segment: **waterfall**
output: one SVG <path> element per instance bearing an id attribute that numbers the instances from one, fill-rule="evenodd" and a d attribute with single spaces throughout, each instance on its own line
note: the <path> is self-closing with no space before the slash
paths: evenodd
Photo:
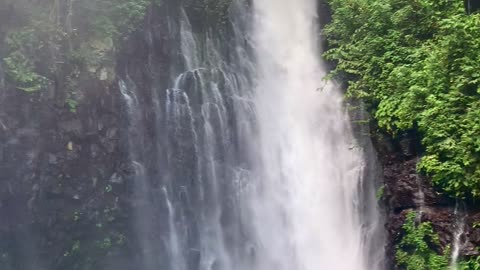
<path id="1" fill-rule="evenodd" d="M 364 156 L 361 150 L 350 145 L 354 143 L 347 116 L 343 110 L 342 98 L 339 88 L 329 82 L 324 88 L 322 80 L 327 71 L 320 61 L 318 43 L 317 8 L 315 0 L 263 0 L 254 2 L 255 22 L 255 45 L 258 64 L 258 76 L 255 88 L 255 96 L 259 117 L 261 147 L 258 153 L 261 157 L 262 167 L 261 176 L 262 182 L 253 199 L 256 226 L 262 259 L 257 269 L 336 269 L 340 270 L 365 269 L 376 269 L 375 265 L 368 265 L 367 251 L 362 242 L 362 216 L 359 199 Z"/>
<path id="2" fill-rule="evenodd" d="M 454 214 L 455 223 L 454 224 L 453 236 L 452 251 L 450 265 L 450 269 L 455 270 L 459 269 L 458 268 L 458 260 L 463 244 L 462 238 L 464 234 L 465 226 L 465 216 L 464 212 L 459 209 L 459 207 L 458 202 L 455 207 Z"/>
<path id="3" fill-rule="evenodd" d="M 128 122 L 128 142 L 129 158 L 133 172 L 134 189 L 133 193 L 135 205 L 135 222 L 134 226 L 138 240 L 140 244 L 140 251 L 144 270 L 153 270 L 156 264 L 154 243 L 150 239 L 155 229 L 152 222 L 146 221 L 144 217 L 154 217 L 154 207 L 151 203 L 150 192 L 149 194 L 150 186 L 148 179 L 148 174 L 146 170 L 145 165 L 144 125 L 144 121 L 139 101 L 136 94 L 136 86 L 127 74 L 127 81 L 119 80 L 119 88 L 125 104 Z"/>
<path id="4" fill-rule="evenodd" d="M 425 194 L 423 188 L 422 181 L 421 177 L 417 174 L 415 174 L 415 177 L 416 183 L 418 186 L 418 190 L 416 194 L 415 202 L 418 207 L 418 210 L 416 218 L 416 221 L 419 225 L 422 221 L 422 218 L 425 211 Z"/>
<path id="5" fill-rule="evenodd" d="M 175 211 L 169 198 L 167 189 L 164 186 L 163 190 L 168 210 L 169 235 L 169 245 L 171 249 L 170 251 L 170 255 L 172 259 L 171 270 L 178 270 L 185 269 L 184 262 L 185 259 L 181 257 L 181 251 L 179 245 L 179 237 L 177 229 L 175 225 Z"/>
<path id="6" fill-rule="evenodd" d="M 310 270 L 325 269 L 348 270 L 380 270 L 383 259 L 383 239 L 379 232 L 381 224 L 375 197 L 375 186 L 368 151 L 354 138 L 340 89 L 335 83 L 322 81 L 327 72 L 320 58 L 316 0 L 257 0 L 253 1 L 233 0 L 230 9 L 230 37 L 226 40 L 217 36 L 214 30 L 194 31 L 187 11 L 180 7 L 179 18 L 170 18 L 169 27 L 178 31 L 167 87 L 162 89 L 156 79 L 154 62 L 148 62 L 154 84 L 150 89 L 139 89 L 127 73 L 119 85 L 129 118 L 128 135 L 130 158 L 135 168 L 133 186 L 137 202 L 134 228 L 137 234 L 142 270 L 164 269 L 177 270 Z M 153 98 L 152 115 L 138 103 Z M 146 126 L 155 126 L 155 132 L 148 132 Z"/>

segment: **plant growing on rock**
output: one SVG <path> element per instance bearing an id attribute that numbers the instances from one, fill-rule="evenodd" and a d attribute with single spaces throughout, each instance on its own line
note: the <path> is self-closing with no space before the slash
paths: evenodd
<path id="1" fill-rule="evenodd" d="M 325 30 L 331 48 L 324 55 L 338 64 L 332 75 L 348 82 L 348 95 L 362 99 L 367 103 L 379 126 L 394 137 L 410 131 L 420 134 L 424 153 L 418 167 L 419 171 L 431 177 L 434 185 L 437 189 L 455 197 L 473 199 L 480 199 L 480 140 L 478 136 L 480 129 L 480 14 L 466 15 L 462 1 L 406 0 L 329 0 L 334 14 L 332 22 Z"/>
<path id="2" fill-rule="evenodd" d="M 31 56 L 36 54 L 45 45 L 45 41 L 43 41 L 33 28 L 26 28 L 9 34 L 6 41 L 8 52 L 7 56 L 3 60 L 7 76 L 15 85 L 17 89 L 29 92 L 34 92 L 40 90 L 48 84 L 48 79 L 36 72 L 36 58 Z"/>
<path id="3" fill-rule="evenodd" d="M 396 255 L 395 257 L 398 265 L 407 270 L 422 270 L 447 269 L 449 261 L 448 259 L 448 255 L 437 254 L 437 252 L 433 250 L 433 247 L 439 248 L 440 246 L 438 235 L 433 230 L 431 223 L 427 222 L 420 222 L 420 224 L 416 224 L 416 219 L 417 213 L 414 211 L 409 211 L 406 216 L 406 220 L 402 228 L 405 233 L 400 242 L 397 246 Z M 449 254 L 448 249 L 443 253 Z"/>

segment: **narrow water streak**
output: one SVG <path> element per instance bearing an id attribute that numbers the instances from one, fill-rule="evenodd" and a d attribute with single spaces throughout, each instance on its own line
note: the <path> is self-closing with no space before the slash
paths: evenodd
<path id="1" fill-rule="evenodd" d="M 455 221 L 453 235 L 452 253 L 451 258 L 450 268 L 453 270 L 457 270 L 458 268 L 458 261 L 463 245 L 464 242 L 462 240 L 465 228 L 465 214 L 459 208 L 459 206 L 457 202 L 455 209 L 454 214 Z"/>
<path id="2" fill-rule="evenodd" d="M 415 174 L 415 179 L 418 186 L 418 190 L 416 194 L 415 202 L 418 208 L 418 211 L 416 217 L 416 223 L 419 224 L 422 222 L 422 218 L 425 211 L 425 194 L 423 188 L 423 182 L 421 177 L 417 174 Z"/>

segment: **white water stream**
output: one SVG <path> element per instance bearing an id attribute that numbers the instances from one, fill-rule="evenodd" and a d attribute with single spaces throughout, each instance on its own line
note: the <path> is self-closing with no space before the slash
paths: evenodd
<path id="1" fill-rule="evenodd" d="M 179 20 L 179 65 L 172 68 L 171 81 L 164 97 L 155 94 L 157 137 L 157 157 L 165 156 L 164 162 L 152 161 L 148 149 L 135 141 L 145 137 L 142 114 L 133 85 L 121 82 L 120 87 L 130 118 L 129 139 L 131 160 L 147 164 L 149 175 L 137 174 L 134 180 L 137 196 L 159 205 L 138 205 L 136 227 L 144 270 L 166 269 L 173 270 L 382 270 L 384 246 L 381 219 L 377 207 L 372 169 L 373 160 L 354 138 L 339 87 L 321 80 L 328 73 L 322 63 L 318 37 L 317 0 L 254 0 L 250 6 L 245 0 L 234 0 L 230 9 L 230 20 L 233 32 L 230 41 L 220 40 L 213 33 L 193 32 L 187 13 L 182 8 Z"/>
<path id="2" fill-rule="evenodd" d="M 455 208 L 454 215 L 455 221 L 453 235 L 452 251 L 450 265 L 450 269 L 455 270 L 459 269 L 458 261 L 460 256 L 460 253 L 463 247 L 464 242 L 462 241 L 462 237 L 465 231 L 465 216 L 464 211 L 462 211 L 459 207 L 458 203 L 457 203 Z"/>
<path id="3" fill-rule="evenodd" d="M 261 148 L 258 154 L 262 157 L 262 184 L 258 191 L 258 197 L 253 200 L 256 226 L 261 244 L 261 262 L 257 269 L 281 269 L 316 270 L 320 269 L 351 270 L 374 270 L 378 268 L 367 257 L 368 252 L 363 240 L 365 236 L 363 230 L 360 210 L 359 189 L 361 185 L 364 158 L 360 149 L 350 146 L 354 143 L 347 117 L 344 112 L 340 90 L 329 82 L 325 88 L 322 79 L 326 71 L 320 60 L 316 0 L 254 0 L 255 20 L 255 43 L 258 66 L 258 79 L 255 92 L 259 119 Z"/>

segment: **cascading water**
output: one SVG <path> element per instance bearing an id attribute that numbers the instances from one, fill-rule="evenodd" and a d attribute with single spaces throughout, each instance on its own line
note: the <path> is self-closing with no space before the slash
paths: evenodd
<path id="1" fill-rule="evenodd" d="M 128 141 L 129 157 L 133 171 L 135 184 L 134 185 L 134 197 L 136 213 L 134 226 L 138 240 L 141 244 L 141 256 L 146 270 L 151 269 L 156 265 L 155 250 L 152 243 L 149 239 L 154 231 L 152 222 L 144 221 L 145 217 L 152 217 L 154 209 L 151 204 L 151 200 L 149 191 L 150 187 L 145 166 L 145 160 L 144 129 L 142 113 L 138 99 L 135 93 L 136 87 L 128 76 L 127 81 L 119 80 L 119 88 L 125 102 L 125 106 L 128 117 L 128 132 L 129 136 Z M 131 85 L 126 85 L 129 81 Z"/>
<path id="2" fill-rule="evenodd" d="M 355 142 L 339 89 L 332 83 L 325 83 L 322 79 L 326 71 L 319 59 L 316 0 L 256 0 L 251 4 L 241 0 L 233 0 L 230 9 L 230 33 L 227 41 L 214 36 L 214 31 L 195 32 L 184 9 L 179 7 L 178 18 L 169 20 L 169 30 L 178 34 L 168 89 L 162 89 L 154 85 L 147 96 L 153 99 L 153 117 L 149 117 L 148 110 L 138 106 L 137 100 L 142 94 L 126 73 L 120 87 L 129 115 L 129 150 L 134 169 L 134 189 L 137 200 L 135 229 L 137 233 L 142 270 L 166 269 L 177 270 L 267 270 L 271 269 L 300 270 L 335 269 L 340 270 L 376 270 L 382 268 L 383 244 L 381 235 L 374 186 L 370 184 L 375 179 L 364 179 L 368 165 L 363 149 Z M 150 134 L 142 123 L 153 119 L 156 130 L 150 144 L 143 141 Z M 148 63 L 150 72 L 156 70 L 152 61 Z"/>
<path id="3" fill-rule="evenodd" d="M 322 79 L 326 72 L 319 60 L 316 15 L 317 8 L 315 0 L 301 0 L 297 1 L 261 0 L 254 3 L 256 17 L 255 32 L 256 52 L 259 69 L 255 93 L 259 119 L 261 147 L 259 154 L 262 158 L 261 184 L 254 202 L 255 221 L 261 248 L 262 261 L 257 269 L 303 269 L 307 270 L 322 269 L 377 269 L 377 265 L 368 260 L 366 249 L 362 240 L 363 235 L 360 209 L 359 192 L 362 168 L 362 153 L 358 148 L 350 147 L 353 142 L 346 115 L 342 109 L 342 99 L 338 89 L 332 83 L 318 91 L 323 84 Z"/>
<path id="4" fill-rule="evenodd" d="M 454 212 L 454 216 L 455 220 L 454 227 L 453 236 L 452 251 L 450 265 L 450 269 L 455 270 L 459 269 L 458 268 L 458 261 L 463 244 L 462 237 L 464 233 L 465 227 L 465 214 L 459 208 L 459 206 L 457 202 Z"/>
<path id="5" fill-rule="evenodd" d="M 422 181 L 421 177 L 417 174 L 415 174 L 415 179 L 418 186 L 418 190 L 416 194 L 418 196 L 415 198 L 415 202 L 418 208 L 417 216 L 416 217 L 416 221 L 418 224 L 422 222 L 422 217 L 425 211 L 425 194 L 423 188 Z"/>

